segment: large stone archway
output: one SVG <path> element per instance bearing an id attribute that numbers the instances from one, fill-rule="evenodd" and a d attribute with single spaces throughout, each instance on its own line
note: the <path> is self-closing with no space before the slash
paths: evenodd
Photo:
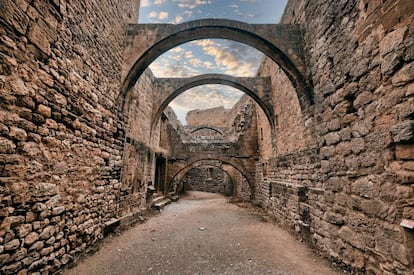
<path id="1" fill-rule="evenodd" d="M 232 40 L 247 44 L 262 52 L 279 65 L 289 78 L 296 90 L 302 108 L 306 109 L 312 102 L 311 87 L 304 57 L 303 49 L 302 36 L 299 25 L 295 25 L 291 24 L 287 25 L 273 24 L 262 25 L 258 24 L 253 25 L 231 20 L 217 19 L 207 19 L 203 20 L 191 21 L 179 25 L 163 24 L 144 24 L 130 25 L 128 33 L 128 38 L 122 75 L 124 79 L 120 95 L 119 102 L 123 105 L 123 100 L 128 92 L 135 84 L 139 77 L 152 62 L 163 53 L 181 44 L 194 40 L 210 38 L 219 38 Z"/>
<path id="2" fill-rule="evenodd" d="M 154 82 L 154 88 L 155 98 L 153 106 L 153 115 L 151 129 L 155 127 L 168 104 L 178 96 L 188 90 L 194 87 L 209 84 L 219 84 L 233 87 L 240 90 L 248 95 L 258 104 L 265 114 L 267 118 L 272 131 L 274 130 L 274 112 L 272 102 L 271 87 L 269 78 L 249 77 L 236 77 L 220 74 L 206 74 L 188 78 L 156 78 Z"/>

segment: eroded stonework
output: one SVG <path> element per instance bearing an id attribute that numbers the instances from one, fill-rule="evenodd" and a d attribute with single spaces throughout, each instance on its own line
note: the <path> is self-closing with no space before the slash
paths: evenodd
<path id="1" fill-rule="evenodd" d="M 346 1 L 322 1 L 290 0 L 281 23 L 295 26 L 289 41 L 296 39 L 303 48 L 289 51 L 289 47 L 278 50 L 305 55 L 288 66 L 268 49 L 256 79 L 267 79 L 266 91 L 258 89 L 257 98 L 244 97 L 230 110 L 209 110 L 188 115 L 193 125 L 182 126 L 170 108 L 163 109 L 156 122 L 153 118 L 165 101 L 155 93 L 158 81 L 146 67 L 135 68 L 141 76 L 133 86 L 125 77 L 136 60 L 131 58 L 131 44 L 139 51 L 150 46 L 147 42 L 157 38 L 148 26 L 131 33 L 137 26 L 127 24 L 136 22 L 139 1 L 59 1 L 1 0 L 0 5 L 0 73 L 0 273 L 5 274 L 53 274 L 90 249 L 111 227 L 136 221 L 153 203 L 155 197 L 173 195 L 185 190 L 185 183 L 201 175 L 205 190 L 226 192 L 261 206 L 282 226 L 314 248 L 320 254 L 353 271 L 371 274 L 411 274 L 414 267 L 414 233 L 407 224 L 414 219 L 414 49 L 414 5 L 411 0 L 383 1 L 350 0 Z M 289 73 L 296 69 L 304 74 L 305 91 Z M 215 28 L 228 28 L 233 22 L 211 21 Z M 267 25 L 262 33 L 270 34 L 274 25 Z M 206 182 L 213 178 L 221 180 L 217 186 Z M 206 122 L 202 120 L 208 112 L 215 117 Z M 258 28 L 242 25 L 249 30 Z M 132 85 L 125 91 L 125 83 Z"/>

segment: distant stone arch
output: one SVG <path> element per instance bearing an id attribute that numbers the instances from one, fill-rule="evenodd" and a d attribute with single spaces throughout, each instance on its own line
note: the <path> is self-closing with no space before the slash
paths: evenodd
<path id="1" fill-rule="evenodd" d="M 248 183 L 250 188 L 251 194 L 251 198 L 254 199 L 255 197 L 255 191 L 254 176 L 250 173 L 248 171 L 244 166 L 244 165 L 238 162 L 232 158 L 230 158 L 223 156 L 218 155 L 216 156 L 200 156 L 194 157 L 186 161 L 185 165 L 181 168 L 169 178 L 167 184 L 168 188 L 176 181 L 181 181 L 185 174 L 191 169 L 197 166 L 197 163 L 204 161 L 219 161 L 224 164 L 231 166 L 241 173 Z"/>
<path id="2" fill-rule="evenodd" d="M 187 168 L 185 172 L 183 170 L 183 174 L 180 174 L 180 176 L 174 179 L 173 180 L 173 181 L 182 182 L 187 173 L 191 171 L 192 169 L 197 168 L 208 168 L 213 167 L 223 171 L 231 180 L 233 185 L 236 181 L 228 172 L 225 168 L 213 162 L 214 163 L 207 163 L 202 160 L 192 164 L 192 165 Z M 232 189 L 232 195 L 235 195 L 237 191 L 236 185 L 234 185 Z M 223 163 L 219 162 L 223 165 L 229 165 L 227 164 Z"/>
<path id="3" fill-rule="evenodd" d="M 209 84 L 220 84 L 236 88 L 248 95 L 257 103 L 267 117 L 272 133 L 274 133 L 274 113 L 272 101 L 270 78 L 250 77 L 237 77 L 221 74 L 204 74 L 188 78 L 158 78 L 155 80 L 154 87 L 157 98 L 154 105 L 154 115 L 152 119 L 151 129 L 154 130 L 163 112 L 170 102 L 174 100 L 175 98 L 189 89 L 199 86 Z"/>
<path id="4" fill-rule="evenodd" d="M 124 78 L 119 101 L 123 106 L 123 100 L 128 92 L 135 84 L 138 79 L 148 66 L 158 57 L 163 53 L 181 44 L 195 40 L 210 38 L 218 38 L 227 39 L 243 43 L 252 46 L 266 55 L 279 65 L 289 78 L 296 90 L 302 108 L 307 108 L 313 101 L 311 90 L 311 86 L 304 57 L 302 35 L 299 25 L 294 25 L 268 24 L 264 25 L 256 24 L 248 24 L 237 21 L 221 19 L 204 19 L 184 23 L 179 25 L 165 24 L 141 24 L 131 25 L 128 32 L 129 36 L 128 42 L 125 53 L 125 62 L 122 74 Z"/>
<path id="5" fill-rule="evenodd" d="M 225 135 L 223 131 L 222 130 L 212 126 L 198 126 L 200 127 L 196 127 L 196 128 L 191 130 L 190 133 L 192 133 L 192 134 L 198 131 L 202 130 L 207 129 L 219 134 L 219 135 L 223 136 Z"/>

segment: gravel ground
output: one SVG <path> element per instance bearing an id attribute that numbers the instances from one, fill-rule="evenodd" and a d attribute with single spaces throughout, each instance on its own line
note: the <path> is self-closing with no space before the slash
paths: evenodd
<path id="1" fill-rule="evenodd" d="M 104 240 L 98 252 L 81 260 L 74 268 L 64 271 L 63 275 L 118 274 L 126 275 L 133 274 L 339 274 L 324 260 L 316 256 L 303 244 L 294 239 L 287 232 L 272 224 L 264 222 L 259 216 L 254 214 L 248 209 L 229 203 L 227 198 L 217 194 L 197 192 L 191 192 L 177 203 L 169 204 L 160 214 L 153 217 L 143 224 L 139 224 L 123 232 L 119 236 L 115 235 Z"/>

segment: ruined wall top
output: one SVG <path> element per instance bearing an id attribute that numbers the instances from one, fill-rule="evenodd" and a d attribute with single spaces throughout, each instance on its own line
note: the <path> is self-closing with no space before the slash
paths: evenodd
<path id="1" fill-rule="evenodd" d="M 207 125 L 219 127 L 229 127 L 229 120 L 228 115 L 232 109 L 226 109 L 222 106 L 219 107 L 202 110 L 197 109 L 188 112 L 186 116 L 186 121 L 189 126 L 200 126 Z"/>

